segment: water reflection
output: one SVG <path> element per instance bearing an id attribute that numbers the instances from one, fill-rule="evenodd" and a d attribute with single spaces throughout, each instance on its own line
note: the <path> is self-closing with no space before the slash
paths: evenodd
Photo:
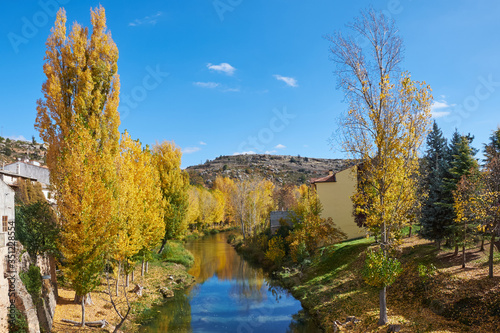
<path id="1" fill-rule="evenodd" d="M 317 329 L 308 318 L 300 313 L 302 309 L 300 303 L 284 290 L 270 285 L 266 279 L 263 271 L 250 266 L 246 261 L 242 260 L 232 247 L 226 243 L 227 234 L 218 234 L 185 244 L 187 249 L 195 256 L 195 264 L 189 271 L 196 279 L 196 284 L 187 291 L 177 292 L 174 298 L 159 309 L 158 317 L 153 323 L 141 329 L 141 332 L 276 332 L 316 332 Z"/>

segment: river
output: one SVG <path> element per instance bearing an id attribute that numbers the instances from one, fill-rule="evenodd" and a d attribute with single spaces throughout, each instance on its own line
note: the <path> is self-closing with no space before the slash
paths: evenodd
<path id="1" fill-rule="evenodd" d="M 152 322 L 140 328 L 142 333 L 159 332 L 232 332 L 242 333 L 259 332 L 315 332 L 319 331 L 311 319 L 304 311 L 299 301 L 284 289 L 272 285 L 263 270 L 253 267 L 239 256 L 234 249 L 226 242 L 228 233 L 221 233 L 186 243 L 186 248 L 195 256 L 195 264 L 188 272 L 196 278 L 196 283 L 186 290 L 177 291 L 174 297 L 158 308 L 158 314 Z"/>

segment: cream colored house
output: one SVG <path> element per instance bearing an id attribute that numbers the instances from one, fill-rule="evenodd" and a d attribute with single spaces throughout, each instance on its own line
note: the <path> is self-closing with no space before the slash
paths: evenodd
<path id="1" fill-rule="evenodd" d="M 312 179 L 311 183 L 315 188 L 323 207 L 322 217 L 325 218 L 331 217 L 333 221 L 343 232 L 347 234 L 347 239 L 352 239 L 366 236 L 366 231 L 362 228 L 358 227 L 354 219 L 353 213 L 353 204 L 350 197 L 355 193 L 357 185 L 357 166 L 352 166 L 336 173 L 330 171 L 328 176 L 320 178 Z"/>

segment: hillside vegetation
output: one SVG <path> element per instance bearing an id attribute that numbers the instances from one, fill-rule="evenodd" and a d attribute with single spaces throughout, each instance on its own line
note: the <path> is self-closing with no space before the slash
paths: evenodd
<path id="1" fill-rule="evenodd" d="M 16 140 L 0 137 L 0 163 L 5 164 L 13 163 L 19 159 L 23 160 L 27 159 L 38 162 L 43 165 L 45 162 L 46 147 L 42 144 L 38 143 L 34 140 L 30 141 Z"/>
<path id="2" fill-rule="evenodd" d="M 243 180 L 255 176 L 269 180 L 278 185 L 287 184 L 299 185 L 309 183 L 311 178 L 318 178 L 327 175 L 329 170 L 336 172 L 355 164 L 355 161 L 342 159 L 326 159 L 296 156 L 280 155 L 255 154 L 252 155 L 221 156 L 213 160 L 208 160 L 203 164 L 191 166 L 186 169 L 190 176 L 191 184 L 198 185 L 204 184 L 210 187 L 218 175 L 226 176 L 235 179 Z"/>

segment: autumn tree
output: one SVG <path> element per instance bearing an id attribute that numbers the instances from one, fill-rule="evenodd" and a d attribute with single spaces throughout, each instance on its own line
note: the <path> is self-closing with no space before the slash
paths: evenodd
<path id="1" fill-rule="evenodd" d="M 208 226 L 213 223 L 222 221 L 224 217 L 224 198 L 222 192 L 216 189 L 211 191 L 203 187 L 197 187 L 198 202 L 199 212 L 198 218 L 199 224 L 203 227 Z"/>
<path id="2" fill-rule="evenodd" d="M 116 163 L 118 178 L 118 187 L 117 191 L 118 201 L 118 238 L 115 243 L 114 258 L 118 264 L 116 284 L 116 294 L 118 294 L 118 287 L 121 267 L 123 267 L 127 277 L 126 284 L 128 284 L 128 274 L 134 269 L 134 262 L 132 258 L 142 250 L 147 251 L 158 243 L 164 233 L 163 212 L 164 201 L 159 186 L 159 179 L 156 167 L 152 164 L 152 155 L 148 149 L 143 150 L 140 142 L 132 140 L 126 131 L 121 137 L 120 150 Z"/>
<path id="3" fill-rule="evenodd" d="M 235 219 L 235 210 L 231 200 L 234 194 L 235 189 L 235 182 L 231 178 L 227 177 L 217 176 L 214 182 L 213 189 L 218 190 L 222 193 L 224 202 L 224 216 L 223 220 L 227 223 L 230 224 L 234 223 Z"/>
<path id="4" fill-rule="evenodd" d="M 154 161 L 159 173 L 160 187 L 165 203 L 165 210 L 164 217 L 165 231 L 159 253 L 162 252 L 168 240 L 180 237 L 184 234 L 187 228 L 185 217 L 187 211 L 188 199 L 189 177 L 186 171 L 180 170 L 182 153 L 180 148 L 176 146 L 174 142 L 169 142 L 165 141 L 160 144 L 156 144 L 153 148 L 154 157 Z"/>
<path id="5" fill-rule="evenodd" d="M 381 246 L 384 256 L 388 256 L 390 247 L 395 245 L 394 241 L 395 235 L 407 222 L 416 201 L 415 192 L 418 170 L 418 150 L 427 133 L 429 125 L 431 95 L 429 85 L 411 80 L 409 74 L 400 70 L 402 58 L 403 43 L 392 20 L 373 10 L 365 11 L 349 27 L 353 34 L 347 37 L 340 32 L 328 37 L 332 44 L 331 49 L 332 60 L 336 63 L 339 86 L 343 89 L 348 107 L 348 111 L 341 121 L 340 139 L 343 149 L 353 157 L 362 161 L 363 165 L 357 190 L 364 196 L 358 196 L 357 200 L 364 199 L 368 205 L 359 205 L 366 217 L 366 225 L 379 228 L 381 235 Z M 380 314 L 379 325 L 387 324 L 386 291 L 387 284 L 380 287 Z M 367 41 L 364 46 L 359 45 L 357 36 Z"/>
<path id="6" fill-rule="evenodd" d="M 452 207 L 449 205 L 450 199 L 444 183 L 445 177 L 449 168 L 448 161 L 449 151 L 447 141 L 443 136 L 436 122 L 434 121 L 432 130 L 427 137 L 427 146 L 425 154 L 422 160 L 421 181 L 422 192 L 425 194 L 422 199 L 422 210 L 420 220 L 421 227 L 420 231 L 420 235 L 426 239 L 431 240 L 436 242 L 438 249 L 440 249 L 442 241 L 448 237 L 449 227 L 454 223 Z"/>
<path id="7" fill-rule="evenodd" d="M 291 251 L 293 261 L 301 261 L 300 259 L 315 253 L 318 247 L 334 244 L 346 238 L 346 234 L 337 228 L 331 217 L 322 219 L 321 215 L 323 208 L 315 189 L 302 184 L 297 190 L 296 204 L 292 207 L 290 217 L 293 223 L 293 229 L 287 238 Z"/>
<path id="8" fill-rule="evenodd" d="M 297 195 L 298 187 L 290 184 L 284 184 L 283 186 L 274 188 L 273 197 L 277 210 L 281 210 L 284 211 L 292 209 L 297 203 Z"/>
<path id="9" fill-rule="evenodd" d="M 244 239 L 248 236 L 252 236 L 264 230 L 270 212 L 274 207 L 274 203 L 272 197 L 274 186 L 269 180 L 246 179 L 235 182 L 235 190 L 232 195 L 231 202 L 234 208 L 236 222 L 240 224 Z"/>
<path id="10" fill-rule="evenodd" d="M 85 296 L 100 283 L 99 276 L 116 236 L 116 205 L 115 194 L 116 174 L 114 164 L 119 142 L 119 115 L 117 111 L 119 99 L 119 79 L 117 71 L 118 50 L 107 29 L 104 7 L 91 10 L 92 31 L 74 22 L 69 35 L 66 30 L 66 12 L 60 8 L 50 35 L 47 39 L 43 70 L 47 78 L 42 87 L 43 97 L 37 101 L 37 116 L 35 126 L 44 142 L 48 144 L 47 161 L 58 207 L 58 214 L 61 226 L 60 247 L 64 260 L 64 273 L 76 292 L 77 300 L 81 296 L 82 314 L 82 326 L 85 326 Z"/>

